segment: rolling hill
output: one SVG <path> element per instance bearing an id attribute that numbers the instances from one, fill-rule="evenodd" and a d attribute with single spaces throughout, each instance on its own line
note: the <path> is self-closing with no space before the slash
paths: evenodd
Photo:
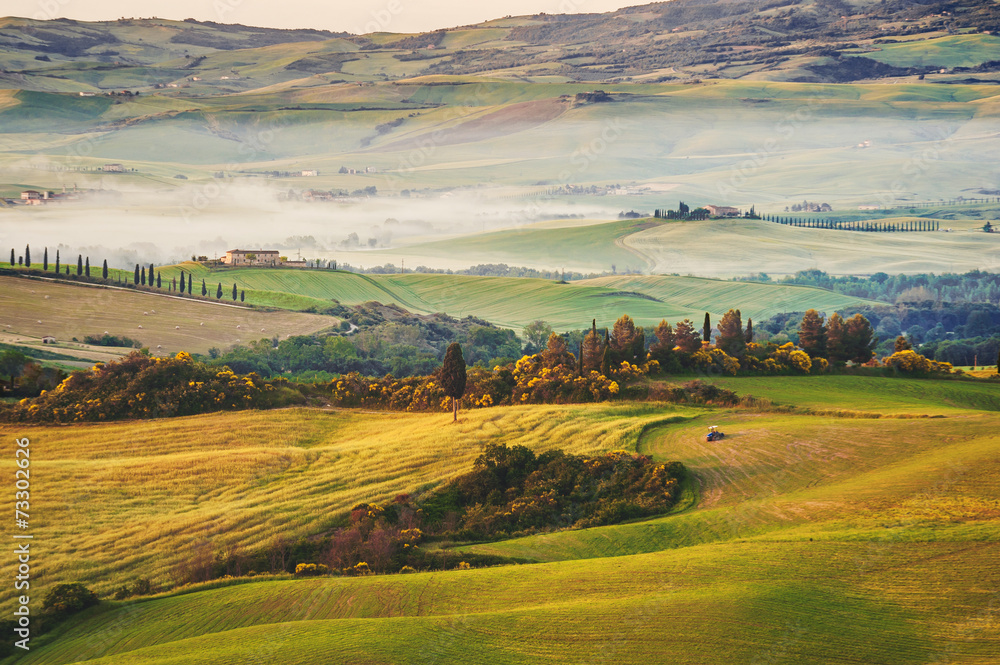
<path id="1" fill-rule="evenodd" d="M 519 407 L 472 411 L 442 438 L 441 416 L 286 411 L 280 416 L 233 414 L 143 424 L 142 444 L 121 445 L 127 428 L 117 425 L 61 429 L 40 465 L 55 488 L 80 476 L 57 470 L 72 458 L 92 476 L 91 491 L 74 494 L 72 510 L 109 529 L 88 528 L 72 538 L 48 539 L 45 555 L 61 575 L 71 570 L 104 588 L 137 570 L 163 576 L 172 561 L 192 550 L 169 545 L 178 539 L 262 543 L 277 530 L 308 530 L 360 497 L 389 496 L 430 478 L 444 478 L 467 465 L 481 445 L 477 433 L 490 426 L 503 441 L 577 450 L 635 449 L 684 462 L 696 477 L 694 504 L 667 517 L 613 526 L 546 534 L 471 548 L 547 562 L 465 571 L 308 580 L 270 579 L 197 587 L 131 602 L 101 604 L 41 639 L 20 662 L 234 663 L 280 656 L 291 664 L 333 659 L 344 662 L 579 662 L 581 658 L 628 663 L 654 662 L 667 652 L 678 663 L 774 661 L 919 663 L 945 657 L 955 663 L 987 663 L 998 658 L 1000 643 L 988 627 L 1000 571 L 996 566 L 998 526 L 996 399 L 983 404 L 979 383 L 843 377 L 808 396 L 808 403 L 830 409 L 854 408 L 857 393 L 886 395 L 868 408 L 875 414 L 887 407 L 896 417 L 871 418 L 610 405 L 571 408 Z M 238 455 L 243 461 L 225 475 L 189 476 L 194 456 Z M 124 526 L 120 513 L 108 512 L 110 490 L 127 496 L 114 499 L 134 518 L 160 525 L 153 531 Z M 43 501 L 53 529 L 67 514 L 56 493 Z M 719 424 L 729 436 L 717 444 L 703 443 L 705 424 Z M 764 379 L 795 401 L 799 380 Z M 396 454 L 386 441 L 409 442 L 398 463 L 385 466 Z M 283 448 L 267 445 L 271 430 L 285 432 Z M 265 496 L 272 507 L 258 512 L 244 504 Z M 27 432 L 34 442 L 51 440 L 45 427 Z M 89 554 L 85 562 L 64 548 L 70 541 Z M 111 545 L 93 546 L 103 538 L 122 551 L 117 558 L 105 556 Z M 239 505 L 241 530 L 226 527 Z M 344 472 L 358 480 L 341 487 L 335 479 Z M 945 417 L 917 421 L 904 417 L 934 414 Z M 110 448 L 125 453 L 111 460 L 103 452 Z M 183 433 L 200 431 L 201 446 Z M 943 400 L 953 405 L 942 411 L 931 404 Z M 154 500 L 167 490 L 171 501 Z M 176 482 L 189 491 L 168 490 Z"/>
<path id="2" fill-rule="evenodd" d="M 348 306 L 371 301 L 397 304 L 417 314 L 444 313 L 459 317 L 475 316 L 518 331 L 533 320 L 544 320 L 557 329 L 584 329 L 595 316 L 600 326 L 609 326 L 626 312 L 640 325 L 655 326 L 663 317 L 673 321 L 685 318 L 699 320 L 706 310 L 718 317 L 731 308 L 742 308 L 743 315 L 762 320 L 780 312 L 814 308 L 832 312 L 864 301 L 820 289 L 792 286 L 724 282 L 708 279 L 657 276 L 605 278 L 560 284 L 548 280 L 432 274 L 370 275 L 324 270 L 296 270 L 257 268 L 220 269 L 213 272 L 200 264 L 188 263 L 160 268 L 165 279 L 184 271 L 210 283 L 221 282 L 227 290 L 233 282 L 246 291 L 248 304 L 263 298 L 268 305 L 282 302 L 275 294 L 292 295 L 286 306 L 313 306 L 318 302 L 336 300 Z"/>
<path id="3" fill-rule="evenodd" d="M 327 316 L 285 311 L 263 312 L 223 303 L 204 302 L 125 290 L 0 276 L 0 338 L 34 339 L 37 345 L 43 336 L 52 335 L 74 353 L 80 345 L 69 341 L 73 338 L 82 339 L 91 335 L 99 337 L 106 333 L 116 337 L 126 337 L 139 341 L 157 354 L 174 354 L 180 351 L 207 353 L 210 347 L 224 348 L 239 342 L 246 343 L 258 339 L 311 333 L 336 326 L 340 320 Z"/>

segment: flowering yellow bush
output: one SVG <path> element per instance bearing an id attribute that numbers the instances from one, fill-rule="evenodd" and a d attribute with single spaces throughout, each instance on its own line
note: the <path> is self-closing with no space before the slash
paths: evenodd
<path id="1" fill-rule="evenodd" d="M 940 373 L 947 374 L 953 372 L 953 366 L 949 363 L 931 360 L 911 350 L 905 350 L 894 353 L 883 361 L 884 366 L 899 372 L 913 374 L 923 374 Z"/>

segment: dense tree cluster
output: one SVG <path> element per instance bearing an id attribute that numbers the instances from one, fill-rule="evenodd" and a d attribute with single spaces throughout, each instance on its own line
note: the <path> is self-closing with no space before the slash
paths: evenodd
<path id="1" fill-rule="evenodd" d="M 508 447 L 503 444 L 488 444 L 475 463 L 472 471 L 446 484 L 419 504 L 424 516 L 424 530 L 430 533 L 443 531 L 461 539 L 489 539 L 561 527 L 587 527 L 659 514 L 670 510 L 679 493 L 685 469 L 680 462 L 656 463 L 648 456 L 618 451 L 593 457 L 570 455 L 558 450 L 537 454 L 523 446 Z M 458 515 L 453 525 L 447 525 L 449 512 Z"/>
<path id="2" fill-rule="evenodd" d="M 938 303 L 954 303 L 971 302 L 1000 303 L 1000 273 L 992 273 L 975 270 L 962 274 L 947 273 L 939 275 L 932 273 L 890 275 L 880 271 L 869 276 L 833 276 L 819 270 L 798 271 L 794 275 L 775 280 L 764 274 L 754 275 L 743 280 L 770 283 L 807 285 L 823 288 L 855 297 L 887 302 L 920 303 L 927 301 Z"/>

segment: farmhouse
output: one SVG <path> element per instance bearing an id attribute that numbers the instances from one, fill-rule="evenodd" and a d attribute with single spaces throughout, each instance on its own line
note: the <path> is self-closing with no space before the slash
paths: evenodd
<path id="1" fill-rule="evenodd" d="M 224 264 L 232 266 L 234 265 L 247 266 L 275 266 L 282 265 L 278 250 L 246 250 L 234 249 L 226 252 L 226 256 L 221 260 Z"/>
<path id="2" fill-rule="evenodd" d="M 27 201 L 40 200 L 48 198 L 48 192 L 44 193 L 34 190 L 27 190 L 21 192 L 21 201 Z"/>
<path id="3" fill-rule="evenodd" d="M 48 335 L 42 338 L 43 345 L 44 344 L 54 344 L 56 343 L 56 339 L 54 336 Z"/>
<path id="4" fill-rule="evenodd" d="M 301 176 L 304 177 L 314 177 L 318 176 L 318 171 L 316 170 L 305 170 L 301 171 Z"/>
<path id="5" fill-rule="evenodd" d="M 740 212 L 738 208 L 726 206 L 706 205 L 704 207 L 708 210 L 711 215 L 717 217 L 734 217 L 739 216 Z"/>

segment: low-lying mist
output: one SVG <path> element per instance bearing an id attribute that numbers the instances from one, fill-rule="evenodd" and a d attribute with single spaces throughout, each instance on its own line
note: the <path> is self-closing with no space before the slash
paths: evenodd
<path id="1" fill-rule="evenodd" d="M 579 218 L 611 219 L 617 216 L 621 201 L 520 199 L 499 201 L 488 191 L 446 193 L 427 197 L 403 196 L 347 197 L 334 201 L 281 201 L 275 188 L 233 182 L 213 187 L 182 186 L 168 191 L 138 190 L 102 194 L 36 206 L 17 205 L 0 208 L 0 260 L 6 260 L 11 247 L 19 257 L 26 245 L 31 245 L 36 262 L 46 246 L 50 249 L 50 260 L 54 260 L 54 249 L 60 248 L 64 264 L 80 253 L 96 262 L 107 258 L 110 267 L 130 268 L 137 263 L 171 264 L 198 256 L 218 258 L 231 248 L 287 250 L 288 257 L 318 258 L 357 251 L 359 258 L 370 249 L 389 249 L 466 234 L 508 228 L 554 219 Z"/>

